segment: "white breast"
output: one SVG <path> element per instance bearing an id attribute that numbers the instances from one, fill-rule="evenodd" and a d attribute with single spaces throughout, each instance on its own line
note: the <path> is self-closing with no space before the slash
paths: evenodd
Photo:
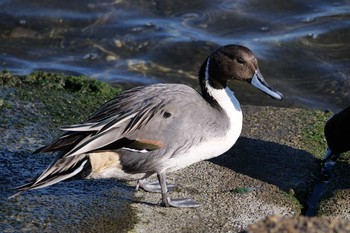
<path id="1" fill-rule="evenodd" d="M 186 153 L 182 155 L 169 159 L 166 164 L 167 164 L 163 171 L 174 171 L 183 168 L 200 161 L 205 160 L 216 157 L 222 154 L 231 148 L 235 143 L 239 137 L 242 129 L 242 113 L 240 105 L 233 92 L 228 88 L 223 89 L 219 90 L 211 88 L 213 89 L 209 90 L 211 94 L 217 101 L 227 115 L 229 120 L 229 127 L 226 133 L 223 137 L 213 138 L 211 140 L 203 142 L 192 148 Z"/>

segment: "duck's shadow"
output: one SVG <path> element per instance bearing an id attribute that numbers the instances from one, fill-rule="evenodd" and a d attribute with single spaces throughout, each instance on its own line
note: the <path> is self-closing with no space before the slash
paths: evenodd
<path id="1" fill-rule="evenodd" d="M 297 198 L 301 201 L 305 201 L 311 190 L 314 182 L 320 178 L 320 160 L 304 150 L 296 149 L 288 146 L 266 141 L 242 137 L 237 142 L 234 147 L 223 155 L 210 160 L 215 164 L 232 169 L 234 171 L 276 186 L 282 190 L 287 192 L 294 191 Z"/>

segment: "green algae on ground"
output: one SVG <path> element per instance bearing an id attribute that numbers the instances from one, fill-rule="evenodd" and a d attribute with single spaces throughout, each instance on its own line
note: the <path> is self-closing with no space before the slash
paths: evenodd
<path id="1" fill-rule="evenodd" d="M 300 210 L 300 213 L 304 211 L 305 211 L 305 205 L 302 204 L 302 202 L 304 202 L 299 196 L 299 199 L 296 195 L 295 191 L 293 189 L 289 189 L 288 192 L 284 192 L 284 195 L 287 199 L 288 200 L 292 203 L 293 203 L 296 208 Z"/>
<path id="2" fill-rule="evenodd" d="M 112 92 L 115 92 L 114 88 L 108 84 L 85 76 L 66 76 L 62 74 L 51 73 L 39 71 L 26 76 L 15 76 L 7 71 L 2 71 L 0 74 L 0 85 L 4 86 L 19 87 L 26 87 L 30 86 L 35 88 L 39 88 L 43 90 L 62 90 L 74 92 L 87 93 L 98 93 L 104 95 L 108 95 Z"/>
<path id="3" fill-rule="evenodd" d="M 0 74 L 0 86 L 11 88 L 16 88 L 16 95 L 20 100 L 33 102 L 37 105 L 43 104 L 44 108 L 44 114 L 52 116 L 52 122 L 57 126 L 64 124 L 78 123 L 86 118 L 91 114 L 102 104 L 112 98 L 122 90 L 115 88 L 108 84 L 85 76 L 67 76 L 60 74 L 42 72 L 38 72 L 25 76 L 16 76 L 6 71 L 2 71 Z"/>
<path id="4" fill-rule="evenodd" d="M 256 190 L 256 188 L 248 187 L 237 187 L 237 188 L 230 190 L 230 192 L 235 193 L 242 194 L 251 192 Z"/>
<path id="5" fill-rule="evenodd" d="M 302 131 L 302 135 L 301 133 L 303 147 L 317 158 L 322 159 L 326 151 L 327 146 L 324 135 L 324 126 L 328 119 L 333 115 L 331 112 L 327 112 L 318 110 L 301 110 L 299 113 L 300 120 L 305 127 Z"/>
<path id="6" fill-rule="evenodd" d="M 5 108 L 11 108 L 12 106 L 9 102 L 1 98 L 0 99 L 0 109 Z"/>

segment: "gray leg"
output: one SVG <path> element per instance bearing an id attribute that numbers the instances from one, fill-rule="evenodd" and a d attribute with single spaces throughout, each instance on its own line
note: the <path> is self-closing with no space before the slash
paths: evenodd
<path id="1" fill-rule="evenodd" d="M 161 189 L 162 199 L 160 202 L 160 204 L 165 206 L 166 207 L 170 207 L 168 206 L 181 208 L 184 207 L 198 207 L 201 205 L 200 204 L 191 199 L 171 199 L 169 195 L 166 183 L 166 177 L 165 173 L 159 173 L 157 175 Z"/>
<path id="2" fill-rule="evenodd" d="M 150 182 L 145 179 L 141 179 L 140 181 L 139 179 L 137 186 L 136 185 L 136 190 L 143 189 L 145 191 L 150 192 L 161 193 L 161 187 L 158 181 L 152 182 Z M 168 191 L 170 191 L 176 188 L 178 186 L 175 184 L 168 183 L 166 184 Z"/>

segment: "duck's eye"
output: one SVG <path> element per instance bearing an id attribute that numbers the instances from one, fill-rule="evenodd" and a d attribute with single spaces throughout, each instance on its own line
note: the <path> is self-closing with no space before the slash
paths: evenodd
<path id="1" fill-rule="evenodd" d="M 243 64 L 244 62 L 245 61 L 241 58 L 238 58 L 236 59 L 238 63 Z"/>

